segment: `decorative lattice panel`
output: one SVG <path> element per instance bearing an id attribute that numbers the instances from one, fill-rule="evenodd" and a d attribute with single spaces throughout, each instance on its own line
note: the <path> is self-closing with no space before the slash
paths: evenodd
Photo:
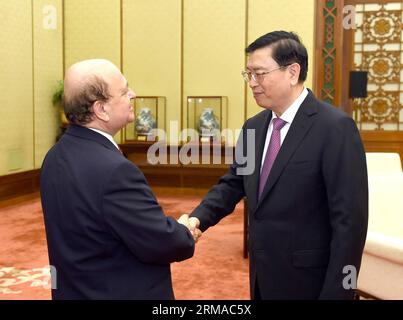
<path id="1" fill-rule="evenodd" d="M 325 25 L 324 36 L 325 37 L 323 50 L 322 51 L 322 56 L 324 64 L 324 73 L 323 86 L 321 90 L 321 99 L 329 103 L 334 104 L 335 102 L 335 61 L 336 57 L 335 34 L 335 26 L 337 15 L 337 8 L 335 0 L 327 0 L 323 9 L 323 16 Z"/>
<path id="2" fill-rule="evenodd" d="M 368 97 L 364 99 L 355 99 L 353 111 L 354 117 L 361 130 L 403 131 L 403 74 L 402 70 L 403 56 L 403 34 L 402 30 L 403 8 L 402 2 L 391 2 L 380 4 L 356 4 L 356 23 L 357 27 L 354 32 L 354 69 L 368 71 Z"/>

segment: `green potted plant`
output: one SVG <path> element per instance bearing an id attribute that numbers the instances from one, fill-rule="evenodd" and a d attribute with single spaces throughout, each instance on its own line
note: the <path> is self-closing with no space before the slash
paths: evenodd
<path id="1" fill-rule="evenodd" d="M 52 97 L 52 101 L 53 105 L 59 109 L 61 122 L 63 127 L 67 126 L 68 122 L 67 118 L 66 118 L 63 107 L 64 89 L 64 81 L 60 79 L 57 83 L 55 90 Z"/>

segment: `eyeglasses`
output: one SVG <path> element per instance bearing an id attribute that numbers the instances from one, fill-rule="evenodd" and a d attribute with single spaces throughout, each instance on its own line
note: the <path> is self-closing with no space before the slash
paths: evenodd
<path id="1" fill-rule="evenodd" d="M 264 76 L 268 74 L 277 70 L 286 68 L 287 67 L 292 64 L 286 64 L 288 65 L 281 66 L 266 72 L 256 73 L 249 71 L 242 71 L 242 75 L 244 80 L 249 83 L 252 80 L 259 83 L 260 82 L 263 80 Z"/>

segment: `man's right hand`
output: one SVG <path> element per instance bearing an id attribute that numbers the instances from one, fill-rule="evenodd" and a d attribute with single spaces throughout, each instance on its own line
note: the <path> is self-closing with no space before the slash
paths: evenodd
<path id="1" fill-rule="evenodd" d="M 189 217 L 189 215 L 187 214 L 183 214 L 178 220 L 178 222 L 184 225 L 188 228 L 191 233 L 193 237 L 195 242 L 197 242 L 200 237 L 201 237 L 202 233 L 200 229 L 199 230 L 200 223 L 199 219 L 195 217 Z"/>

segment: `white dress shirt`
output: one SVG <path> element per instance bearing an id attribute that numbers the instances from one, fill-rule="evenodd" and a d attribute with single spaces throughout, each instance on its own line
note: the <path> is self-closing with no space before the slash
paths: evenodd
<path id="1" fill-rule="evenodd" d="M 105 137 L 114 144 L 117 149 L 120 150 L 120 149 L 117 144 L 114 140 L 112 136 L 109 134 L 100 130 L 92 128 L 87 128 L 98 133 L 104 136 Z"/>
<path id="2" fill-rule="evenodd" d="M 309 91 L 304 87 L 303 91 L 299 96 L 286 110 L 281 116 L 281 119 L 287 122 L 284 126 L 280 131 L 281 146 L 285 138 L 299 108 L 307 96 Z M 273 119 L 278 118 L 276 114 L 272 111 L 272 118 L 268 127 L 265 143 L 263 154 L 261 161 L 261 169 L 262 171 L 264 161 L 269 144 L 273 128 Z"/>

